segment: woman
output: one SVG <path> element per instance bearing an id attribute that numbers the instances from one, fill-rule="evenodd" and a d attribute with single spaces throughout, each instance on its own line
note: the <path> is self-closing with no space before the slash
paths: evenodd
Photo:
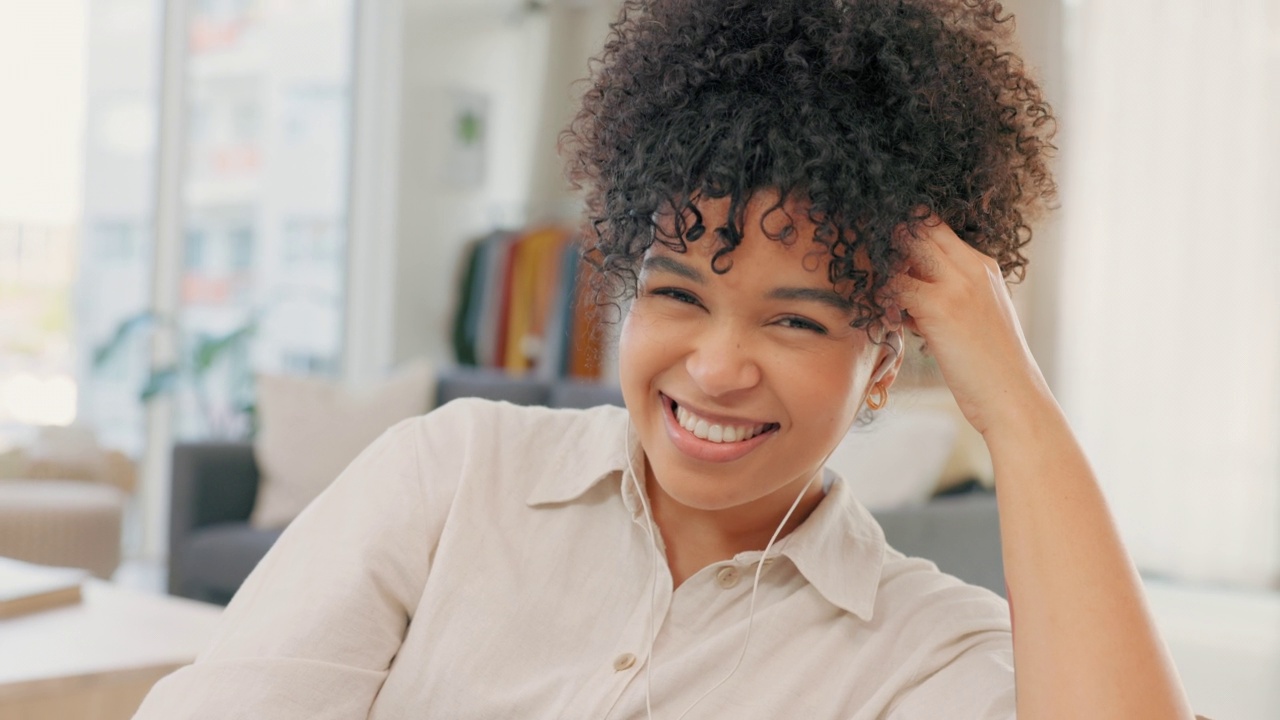
<path id="1" fill-rule="evenodd" d="M 1030 220 L 1055 192 L 1047 164 L 1052 115 L 1008 46 L 1011 25 L 996 3 L 970 0 L 633 0 L 624 4 L 566 140 L 572 178 L 587 188 L 600 290 L 623 308 L 618 370 L 627 407 L 564 412 L 465 400 L 401 424 L 377 441 L 292 525 L 230 604 L 219 639 L 196 663 L 158 684 L 138 718 L 1011 718 L 1190 718 L 1187 704 L 1092 473 L 1020 333 L 1003 277 L 1021 273 Z M 888 548 L 874 520 L 822 464 L 865 406 L 882 408 L 901 364 L 905 332 L 922 335 L 965 415 L 987 441 L 996 474 L 1010 604 Z"/>

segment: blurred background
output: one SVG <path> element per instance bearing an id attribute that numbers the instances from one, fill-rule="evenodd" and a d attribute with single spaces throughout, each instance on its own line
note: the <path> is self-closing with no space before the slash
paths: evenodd
<path id="1" fill-rule="evenodd" d="M 270 384 L 303 377 L 367 402 L 389 378 L 405 383 L 405 368 L 429 367 L 420 413 L 447 396 L 511 380 L 609 398 L 612 370 L 588 337 L 570 245 L 581 207 L 563 182 L 555 139 L 573 112 L 575 90 L 617 10 L 612 0 L 0 0 L 0 329 L 0 478 L 94 481 L 117 493 L 91 562 L 6 549 L 35 563 L 77 565 L 138 592 L 186 595 L 173 575 L 175 537 L 202 524 L 203 510 L 173 510 L 190 499 L 177 449 L 253 445 L 273 419 L 309 415 L 265 408 Z M 1060 208 L 1035 231 L 1028 280 L 1014 289 L 1028 340 L 1094 463 L 1199 712 L 1225 718 L 1280 718 L 1280 251 L 1274 214 L 1280 205 L 1280 4 L 1277 0 L 1010 0 L 1021 44 L 1059 116 Z M 30 496 L 0 486 L 0 524 L 32 516 Z M 263 487 L 252 485 L 226 507 L 257 503 L 252 526 L 265 530 Z M 357 406 L 316 405 L 340 415 Z"/>

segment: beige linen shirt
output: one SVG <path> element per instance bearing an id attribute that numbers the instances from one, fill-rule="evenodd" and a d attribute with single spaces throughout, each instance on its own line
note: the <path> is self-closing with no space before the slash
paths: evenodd
<path id="1" fill-rule="evenodd" d="M 651 673 L 652 718 L 674 720 L 731 670 L 744 645 L 753 575 L 762 553 L 746 552 L 703 569 L 675 590 L 665 562 L 659 562 L 655 592 L 652 573 L 654 547 L 627 466 L 640 452 L 622 409 L 554 410 L 464 399 L 395 426 L 363 452 L 286 531 L 228 606 L 217 639 L 194 663 L 159 682 L 138 712 L 136 720 L 306 720 L 646 718 L 646 670 Z M 888 548 L 877 524 L 838 478 L 809 519 L 772 548 L 761 575 L 749 648 L 736 673 L 688 712 L 687 718 L 961 720 L 1014 717 L 1014 681 L 1008 608 L 1001 598 Z M 651 592 L 656 643 L 649 654 Z"/>

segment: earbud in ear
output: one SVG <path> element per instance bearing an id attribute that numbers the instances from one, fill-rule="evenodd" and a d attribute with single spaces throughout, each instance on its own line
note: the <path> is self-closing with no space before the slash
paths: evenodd
<path id="1" fill-rule="evenodd" d="M 901 330 L 896 330 L 889 333 L 885 340 L 894 350 L 894 359 L 903 352 L 904 342 L 903 334 Z"/>
<path id="2" fill-rule="evenodd" d="M 883 356 L 879 364 L 873 374 L 872 383 L 873 385 L 883 379 L 894 367 L 897 359 L 903 351 L 904 339 L 901 330 L 889 332 L 883 341 L 894 351 L 891 354 L 887 353 Z"/>

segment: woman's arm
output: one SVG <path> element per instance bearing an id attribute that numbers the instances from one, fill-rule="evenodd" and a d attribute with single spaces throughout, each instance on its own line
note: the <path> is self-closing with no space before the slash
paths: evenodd
<path id="1" fill-rule="evenodd" d="M 998 264 L 960 240 L 949 227 L 935 219 L 927 222 L 911 245 L 910 269 L 891 283 L 906 326 L 922 335 L 966 417 L 986 439 L 995 471 L 1005 570 L 1014 629 L 1014 656 L 1019 720 L 1101 718 L 1166 720 L 1192 717 L 1180 680 L 1148 611 L 1138 575 L 1121 542 L 1095 476 L 1026 345 Z"/>

